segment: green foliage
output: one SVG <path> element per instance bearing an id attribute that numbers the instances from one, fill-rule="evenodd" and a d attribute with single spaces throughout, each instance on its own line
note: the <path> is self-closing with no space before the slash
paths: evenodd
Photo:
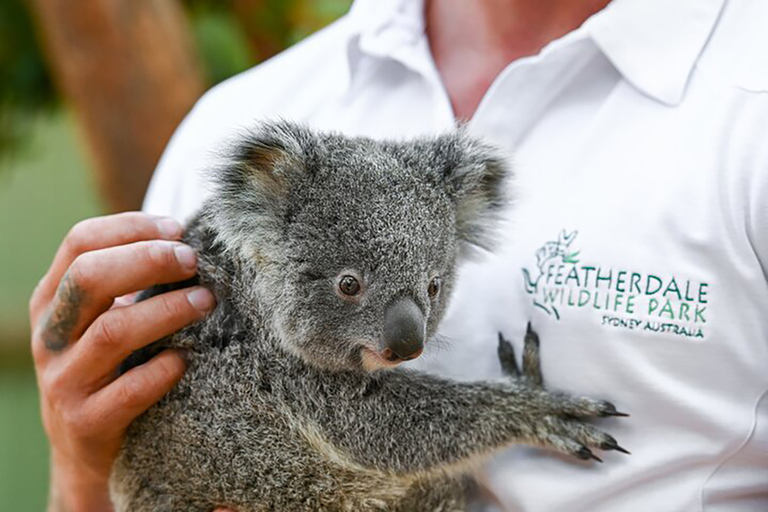
<path id="1" fill-rule="evenodd" d="M 48 460 L 48 449 L 41 422 L 34 373 L 29 369 L 10 368 L 3 365 L 0 369 L 0 495 L 3 510 L 22 512 L 43 511 L 47 502 Z"/>
<path id="2" fill-rule="evenodd" d="M 189 15 L 191 28 L 207 77 L 207 84 L 213 85 L 266 59 L 333 21 L 347 11 L 352 0 L 181 0 Z M 47 110 L 59 101 L 37 40 L 28 3 L 24 0 L 0 0 L 0 168 L 9 156 L 28 137 L 31 120 L 42 110 Z"/>
<path id="3" fill-rule="evenodd" d="M 0 97 L 13 99 L 26 105 L 50 105 L 55 96 L 50 77 L 46 70 L 38 43 L 37 43 L 31 17 L 24 0 L 3 0 L 0 4 Z"/>
<path id="4" fill-rule="evenodd" d="M 249 68 L 253 65 L 253 60 L 249 53 L 247 37 L 242 27 L 230 11 L 225 9 L 213 7 L 209 4 L 197 3 L 190 6 L 189 11 L 190 23 L 200 58 L 202 62 L 208 84 L 213 85 Z"/>
<path id="5" fill-rule="evenodd" d="M 293 24 L 288 44 L 294 44 L 304 38 L 323 27 L 331 23 L 346 13 L 352 4 L 352 0 L 304 0 L 297 3 L 303 7 L 303 15 L 294 17 Z"/>
<path id="6" fill-rule="evenodd" d="M 337 19 L 349 9 L 352 0 L 184 0 L 192 22 L 193 30 L 210 84 L 214 84 L 245 69 L 265 60 Z"/>
<path id="7" fill-rule="evenodd" d="M 49 107 L 55 103 L 56 96 L 50 76 L 46 69 L 39 46 L 36 40 L 32 20 L 24 0 L 1 0 L 0 5 L 0 165 L 4 154 L 13 149 L 18 149 L 21 142 L 28 133 L 29 125 L 28 119 L 36 112 Z"/>
<path id="8" fill-rule="evenodd" d="M 88 166 L 77 140 L 74 119 L 66 113 L 60 112 L 35 116 L 29 120 L 29 135 L 26 140 L 24 154 L 10 162 L 5 172 L 0 173 L 0 245 L 4 250 L 0 251 L 0 350 L 15 343 L 17 337 L 24 338 L 27 334 L 27 301 L 35 285 L 51 263 L 54 252 L 69 228 L 79 220 L 102 213 L 103 207 L 99 200 L 93 175 L 87 172 Z"/>

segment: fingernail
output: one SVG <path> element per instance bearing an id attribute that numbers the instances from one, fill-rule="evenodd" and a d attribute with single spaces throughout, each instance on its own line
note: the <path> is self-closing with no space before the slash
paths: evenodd
<path id="1" fill-rule="evenodd" d="M 190 247 L 183 244 L 179 244 L 174 247 L 174 252 L 177 260 L 181 266 L 189 270 L 193 270 L 196 269 L 197 259 L 195 251 Z"/>
<path id="2" fill-rule="evenodd" d="M 207 289 L 200 287 L 201 288 L 196 288 L 187 293 L 187 298 L 191 305 L 200 311 L 205 312 L 209 311 L 214 306 L 215 300 L 213 294 Z"/>
<path id="3" fill-rule="evenodd" d="M 176 239 L 180 237 L 182 232 L 182 228 L 180 224 L 175 220 L 171 218 L 162 218 L 157 223 L 158 229 L 162 237 L 166 239 Z"/>

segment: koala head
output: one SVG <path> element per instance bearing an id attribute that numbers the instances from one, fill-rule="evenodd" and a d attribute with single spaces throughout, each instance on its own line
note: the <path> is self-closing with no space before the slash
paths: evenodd
<path id="1" fill-rule="evenodd" d="M 434 333 L 449 300 L 455 278 L 457 262 L 476 248 L 489 248 L 494 225 L 506 202 L 507 172 L 503 161 L 489 148 L 461 132 L 406 142 L 385 142 L 320 133 L 286 122 L 264 124 L 238 142 L 232 158 L 218 175 L 218 192 L 209 203 L 208 220 L 228 253 L 237 263 L 240 308 L 257 321 L 265 322 L 286 348 L 314 366 L 336 370 L 372 370 L 391 367 L 420 355 Z"/>

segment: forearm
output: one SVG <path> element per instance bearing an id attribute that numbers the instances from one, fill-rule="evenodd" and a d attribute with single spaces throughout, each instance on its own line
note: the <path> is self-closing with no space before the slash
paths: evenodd
<path id="1" fill-rule="evenodd" d="M 296 417 L 310 420 L 308 440 L 310 444 L 319 442 L 318 451 L 330 453 L 333 458 L 343 458 L 348 463 L 376 470 L 408 476 L 434 472 L 462 472 L 499 449 L 516 442 L 540 445 L 583 459 L 597 459 L 591 449 L 626 451 L 611 436 L 585 422 L 594 418 L 626 415 L 617 411 L 612 403 L 602 400 L 549 392 L 541 386 L 537 338 L 532 334 L 526 338 L 522 375 L 518 378 L 495 382 L 459 383 L 424 374 L 396 370 L 365 376 L 351 373 L 330 378 L 322 372 L 311 372 L 303 364 L 294 376 L 283 372 L 284 401 L 293 405 Z M 503 360 L 514 365 L 510 347 L 499 353 Z"/>
<path id="2" fill-rule="evenodd" d="M 426 375 L 393 372 L 371 379 L 366 389 L 355 397 L 346 395 L 341 390 L 339 396 L 329 396 L 328 401 L 334 406 L 312 412 L 307 410 L 329 441 L 351 457 L 355 463 L 381 470 L 403 473 L 417 473 L 461 467 L 486 456 L 493 451 L 517 441 L 529 440 L 535 436 L 537 404 L 543 391 L 515 383 L 457 383 Z"/>

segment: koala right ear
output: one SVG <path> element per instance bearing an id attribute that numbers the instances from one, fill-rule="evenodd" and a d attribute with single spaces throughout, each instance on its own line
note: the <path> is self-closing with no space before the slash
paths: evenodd
<path id="1" fill-rule="evenodd" d="M 285 121 L 263 123 L 237 140 L 228 153 L 225 164 L 216 171 L 215 182 L 218 191 L 208 205 L 208 220 L 214 224 L 221 240 L 229 250 L 243 253 L 247 257 L 252 257 L 256 248 L 251 246 L 252 240 L 257 239 L 266 247 L 272 241 L 277 241 L 288 206 L 287 199 L 291 189 L 307 172 L 319 146 L 317 138 L 305 127 Z"/>

